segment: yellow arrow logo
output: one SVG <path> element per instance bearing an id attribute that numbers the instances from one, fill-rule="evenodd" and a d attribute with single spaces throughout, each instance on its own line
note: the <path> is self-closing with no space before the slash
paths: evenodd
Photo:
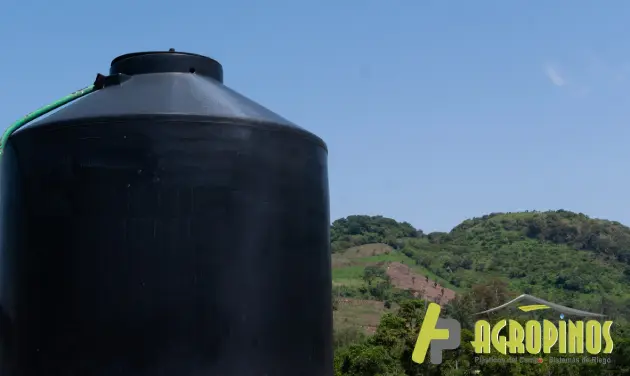
<path id="1" fill-rule="evenodd" d="M 538 304 L 536 305 L 532 305 L 520 306 L 519 309 L 525 312 L 528 312 L 538 310 L 549 309 L 550 307 L 546 305 L 542 304 Z"/>

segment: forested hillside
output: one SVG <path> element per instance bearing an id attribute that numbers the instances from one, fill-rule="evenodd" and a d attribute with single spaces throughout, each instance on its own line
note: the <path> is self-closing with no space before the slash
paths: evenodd
<path id="1" fill-rule="evenodd" d="M 616 222 L 591 218 L 585 215 L 560 210 L 543 212 L 495 213 L 465 221 L 447 233 L 424 233 L 408 223 L 378 216 L 352 216 L 334 221 L 331 230 L 335 315 L 337 376 L 465 374 L 475 368 L 484 374 L 496 374 L 499 370 L 475 366 L 464 348 L 439 367 L 413 364 L 410 353 L 426 302 L 433 301 L 440 303 L 449 315 L 456 318 L 472 329 L 472 314 L 504 303 L 512 297 L 525 293 L 578 309 L 603 313 L 615 319 L 616 339 L 615 364 L 573 368 L 565 366 L 563 370 L 506 365 L 500 375 L 550 374 L 575 375 L 584 374 L 604 374 L 615 367 L 629 374 L 628 361 L 618 357 L 626 351 L 624 329 L 630 313 L 630 228 Z M 398 330 L 397 334 L 387 340 L 382 337 L 391 330 Z M 413 316 L 413 323 L 402 324 Z M 370 305 L 359 301 L 374 301 Z"/>

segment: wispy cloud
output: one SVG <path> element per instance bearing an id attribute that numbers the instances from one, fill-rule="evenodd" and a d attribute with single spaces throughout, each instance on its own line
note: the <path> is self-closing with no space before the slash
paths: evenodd
<path id="1" fill-rule="evenodd" d="M 548 64 L 544 67 L 544 72 L 551 82 L 553 84 L 560 87 L 566 85 L 566 81 L 558 71 L 557 69 Z"/>
<path id="2" fill-rule="evenodd" d="M 605 58 L 591 50 L 585 50 L 578 56 L 562 64 L 552 58 L 543 60 L 542 72 L 553 86 L 561 88 L 564 93 L 575 98 L 587 98 L 595 96 L 603 96 L 620 95 L 627 92 L 625 88 L 630 82 L 630 62 L 622 62 Z"/>

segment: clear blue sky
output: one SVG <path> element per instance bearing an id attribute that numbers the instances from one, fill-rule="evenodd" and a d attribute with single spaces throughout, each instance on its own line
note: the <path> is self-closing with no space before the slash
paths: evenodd
<path id="1" fill-rule="evenodd" d="M 630 172 L 626 167 L 630 162 L 630 1 L 452 1 L 434 0 L 202 1 L 116 0 L 107 2 L 6 0 L 0 15 L 0 67 L 2 72 L 0 122 L 7 125 L 28 112 L 90 83 L 97 72 L 106 73 L 111 59 L 123 53 L 172 48 L 213 56 L 224 64 L 226 84 L 326 139 L 329 149 L 332 219 L 353 214 L 380 214 L 409 222 L 424 230 L 448 230 L 464 219 L 496 211 L 566 209 L 630 223 Z"/>

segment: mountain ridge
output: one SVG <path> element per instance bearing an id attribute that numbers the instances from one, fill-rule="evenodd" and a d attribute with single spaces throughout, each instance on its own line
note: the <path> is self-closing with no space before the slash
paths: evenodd
<path id="1" fill-rule="evenodd" d="M 529 294 L 583 310 L 600 310 L 603 305 L 608 312 L 616 314 L 630 314 L 630 228 L 616 221 L 611 221 L 564 210 L 493 213 L 465 220 L 448 232 L 434 232 L 426 234 L 408 223 L 381 216 L 354 215 L 336 220 L 331 226 L 331 251 L 336 254 L 353 247 L 382 242 L 392 247 L 393 252 L 390 262 L 401 261 L 394 257 L 405 257 L 404 264 L 413 266 L 420 275 L 432 275 L 442 286 L 467 291 L 494 279 L 503 281 L 515 295 Z"/>

